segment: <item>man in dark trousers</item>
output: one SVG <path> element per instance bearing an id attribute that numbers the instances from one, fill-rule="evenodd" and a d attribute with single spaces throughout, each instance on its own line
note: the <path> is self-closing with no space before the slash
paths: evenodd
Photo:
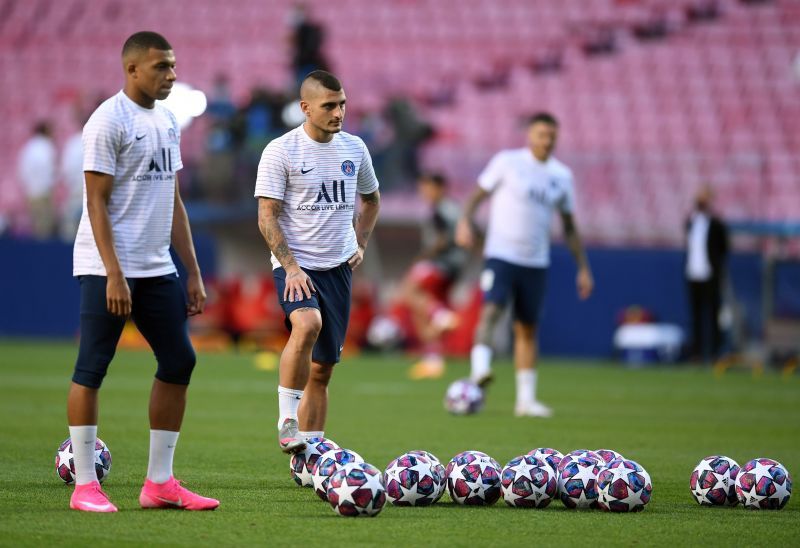
<path id="1" fill-rule="evenodd" d="M 721 333 L 718 319 L 721 306 L 721 292 L 724 280 L 729 245 L 727 228 L 720 218 L 714 215 L 711 207 L 713 195 L 710 187 L 704 186 L 696 195 L 695 206 L 686 223 L 687 258 L 685 271 L 687 280 L 692 326 L 691 357 L 705 360 L 709 355 L 713 358 L 717 358 L 721 348 Z"/>

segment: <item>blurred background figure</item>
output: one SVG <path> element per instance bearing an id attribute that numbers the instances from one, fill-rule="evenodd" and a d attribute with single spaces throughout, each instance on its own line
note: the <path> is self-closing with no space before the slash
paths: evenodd
<path id="1" fill-rule="evenodd" d="M 75 238 L 82 213 L 84 180 L 83 165 L 82 127 L 86 121 L 86 117 L 78 107 L 76 107 L 75 115 L 77 130 L 68 138 L 63 147 L 60 161 L 59 176 L 64 186 L 66 196 L 61 211 L 59 230 L 59 236 L 66 242 L 73 242 Z"/>
<path id="2" fill-rule="evenodd" d="M 292 64 L 295 78 L 296 90 L 306 75 L 315 70 L 329 70 L 329 65 L 322 51 L 325 38 L 325 32 L 323 26 L 309 18 L 308 11 L 304 4 L 296 4 L 289 17 L 289 24 L 292 29 L 291 44 L 293 49 L 292 58 Z"/>
<path id="3" fill-rule="evenodd" d="M 434 132 L 432 127 L 417 111 L 409 98 L 397 96 L 390 99 L 384 110 L 384 118 L 387 125 L 392 129 L 393 138 L 386 148 L 380 151 L 381 160 L 378 175 L 385 189 L 391 190 L 409 186 L 420 175 L 419 158 L 419 148 L 428 140 L 433 137 Z"/>
<path id="4" fill-rule="evenodd" d="M 722 341 L 719 318 L 729 245 L 726 224 L 712 211 L 713 192 L 710 186 L 703 186 L 697 193 L 693 210 L 686 223 L 687 243 L 687 250 L 685 274 L 687 279 L 692 331 L 690 354 L 691 359 L 716 359 L 721 351 Z"/>
<path id="5" fill-rule="evenodd" d="M 443 374 L 445 365 L 442 353 L 442 335 L 457 326 L 458 318 L 449 305 L 450 290 L 464 268 L 469 258 L 467 251 L 457 246 L 454 239 L 455 227 L 460 216 L 460 206 L 447 195 L 447 182 L 443 175 L 434 173 L 421 176 L 418 181 L 418 192 L 424 203 L 430 207 L 430 214 L 421 225 L 422 248 L 404 279 L 396 308 L 406 309 L 423 355 L 422 359 L 412 366 L 409 374 L 412 379 L 437 378 Z"/>
<path id="6" fill-rule="evenodd" d="M 31 233 L 37 240 L 52 237 L 56 221 L 56 215 L 53 199 L 53 191 L 56 180 L 56 170 L 57 154 L 56 147 L 52 138 L 52 132 L 49 122 L 41 121 L 34 126 L 33 134 L 21 149 L 18 159 L 18 177 L 27 199 L 31 221 Z"/>

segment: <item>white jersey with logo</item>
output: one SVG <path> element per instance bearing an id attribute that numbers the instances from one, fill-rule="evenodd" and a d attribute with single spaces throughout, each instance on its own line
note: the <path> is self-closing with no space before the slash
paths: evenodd
<path id="1" fill-rule="evenodd" d="M 283 200 L 283 207 L 278 219 L 278 223 L 297 262 L 301 267 L 313 270 L 328 270 L 346 262 L 357 250 L 357 242 L 353 222 L 356 194 L 370 194 L 379 188 L 367 147 L 359 137 L 343 132 L 336 133 L 329 143 L 321 143 L 311 139 L 301 125 L 269 143 L 263 152 L 259 165 L 254 196 Z M 281 266 L 275 255 L 271 254 L 273 270 Z"/>
<path id="2" fill-rule="evenodd" d="M 484 257 L 500 259 L 524 267 L 547 267 L 550 261 L 549 252 L 551 219 L 554 208 L 564 213 L 572 213 L 574 209 L 573 175 L 568 167 L 553 157 L 544 162 L 535 159 L 529 147 L 502 151 L 495 155 L 478 178 L 479 187 L 492 194 L 488 230 L 484 252 Z"/>
<path id="3" fill-rule="evenodd" d="M 98 172 L 115 176 L 108 206 L 108 211 L 117 255 L 124 275 L 133 278 L 152 277 L 173 273 L 176 269 L 169 252 L 171 237 L 176 172 L 182 168 L 179 146 L 180 130 L 174 115 L 158 102 L 151 110 L 137 105 L 121 91 L 98 106 L 83 129 L 83 170 Z M 73 275 L 107 275 L 96 245 L 86 205 L 86 194 L 84 181 L 83 211 L 75 242 L 73 257 Z"/>

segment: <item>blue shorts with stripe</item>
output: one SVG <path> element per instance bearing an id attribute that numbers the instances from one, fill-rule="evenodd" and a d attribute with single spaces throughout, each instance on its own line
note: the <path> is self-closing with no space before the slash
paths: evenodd
<path id="1" fill-rule="evenodd" d="M 528 267 L 489 257 L 485 262 L 484 269 L 481 275 L 480 283 L 484 296 L 484 302 L 491 302 L 503 308 L 510 300 L 512 304 L 513 318 L 527 324 L 538 324 L 541 313 L 546 284 L 546 278 L 547 268 Z"/>
<path id="2" fill-rule="evenodd" d="M 131 292 L 132 304 L 131 318 L 154 352 L 157 362 L 156 378 L 167 383 L 188 385 L 196 360 L 196 356 L 189 338 L 185 294 L 176 273 L 148 278 L 128 278 L 127 282 Z M 80 338 L 79 351 L 72 380 L 77 384 L 99 389 L 106 374 L 127 319 L 111 314 L 107 308 L 106 296 L 107 278 L 103 276 L 84 275 L 79 277 L 81 298 L 80 311 Z"/>
<path id="3" fill-rule="evenodd" d="M 344 345 L 350 315 L 352 270 L 347 262 L 325 271 L 302 269 L 310 277 L 315 289 L 310 298 L 304 298 L 299 301 L 290 302 L 283 299 L 286 273 L 283 268 L 274 269 L 273 274 L 278 300 L 285 314 L 287 328 L 291 331 L 289 317 L 293 311 L 302 308 L 315 308 L 319 310 L 322 318 L 322 326 L 312 352 L 312 360 L 318 363 L 332 365 L 339 362 Z"/>

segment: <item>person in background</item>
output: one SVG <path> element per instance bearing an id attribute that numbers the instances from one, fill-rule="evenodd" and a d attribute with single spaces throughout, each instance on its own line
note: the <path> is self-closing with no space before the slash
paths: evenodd
<path id="1" fill-rule="evenodd" d="M 316 70 L 328 70 L 328 64 L 322 49 L 325 38 L 325 32 L 323 27 L 309 18 L 307 7 L 303 3 L 298 3 L 294 7 L 289 17 L 289 24 L 291 28 L 292 65 L 298 86 L 304 79 L 306 75 Z"/>
<path id="2" fill-rule="evenodd" d="M 61 179 L 66 189 L 66 201 L 63 207 L 59 230 L 61 238 L 66 242 L 73 242 L 75 238 L 82 213 L 84 184 L 83 161 L 82 128 L 69 137 L 62 150 L 59 173 Z M 85 117 L 76 110 L 76 121 L 80 129 L 86 121 Z"/>
<path id="3" fill-rule="evenodd" d="M 45 239 L 52 236 L 56 225 L 56 214 L 53 202 L 53 191 L 56 179 L 57 150 L 52 138 L 52 132 L 49 122 L 43 121 L 35 125 L 31 138 L 24 145 L 19 154 L 17 172 L 27 200 L 32 223 L 32 235 L 38 239 Z"/>
<path id="4" fill-rule="evenodd" d="M 717 358 L 721 349 L 721 333 L 719 318 L 729 245 L 727 226 L 712 210 L 713 192 L 709 186 L 703 186 L 696 195 L 694 209 L 685 223 L 687 248 L 685 274 L 687 280 L 692 331 L 690 353 L 691 359 Z"/>
<path id="5" fill-rule="evenodd" d="M 413 379 L 438 378 L 443 374 L 445 365 L 442 355 L 442 335 L 457 325 L 457 316 L 448 306 L 450 290 L 468 261 L 469 253 L 455 243 L 455 228 L 460 216 L 460 206 L 447 196 L 447 181 L 441 174 L 423 174 L 418 181 L 418 192 L 431 209 L 430 214 L 422 226 L 422 249 L 404 280 L 400 296 L 401 302 L 409 308 L 414 330 L 422 345 L 423 358 L 412 366 L 409 376 Z"/>
<path id="6" fill-rule="evenodd" d="M 565 240 L 577 264 L 576 289 L 580 299 L 587 299 L 593 291 L 594 283 L 588 260 L 576 225 L 574 185 L 572 171 L 552 155 L 558 136 L 558 122 L 550 113 L 540 112 L 531 117 L 528 124 L 528 146 L 498 152 L 478 177 L 478 187 L 471 197 L 457 226 L 456 237 L 460 245 L 472 247 L 476 240 L 473 218 L 479 204 L 491 196 L 489 222 L 484 250 L 485 264 L 480 281 L 484 299 L 471 353 L 471 379 L 482 388 L 491 381 L 492 335 L 506 305 L 511 301 L 513 309 L 514 357 L 517 390 L 514 414 L 519 417 L 551 417 L 552 410 L 536 398 L 537 384 L 538 324 L 545 291 L 546 274 L 550 261 L 550 228 L 552 213 L 557 210 L 562 219 Z"/>

